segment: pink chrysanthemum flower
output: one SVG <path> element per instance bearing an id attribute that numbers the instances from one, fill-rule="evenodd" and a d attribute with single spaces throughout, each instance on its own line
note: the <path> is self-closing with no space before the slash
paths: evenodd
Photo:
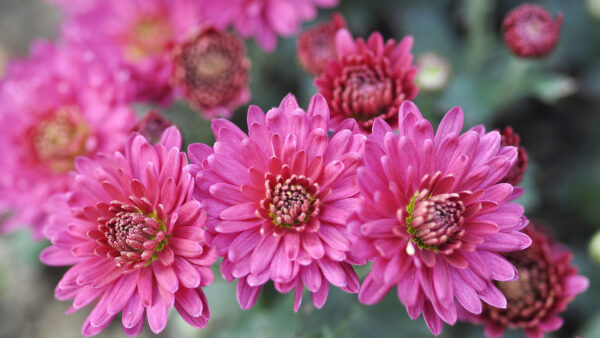
<path id="1" fill-rule="evenodd" d="M 337 60 L 329 63 L 327 69 L 314 81 L 320 92 L 328 102 L 331 112 L 331 127 L 335 128 L 340 122 L 347 118 L 355 118 L 364 133 L 370 133 L 375 118 L 382 118 L 391 125 L 395 125 L 397 121 L 399 108 L 403 101 L 412 99 L 418 94 L 418 87 L 413 83 L 417 70 L 412 64 L 413 57 L 410 52 L 413 42 L 412 37 L 408 36 L 404 38 L 397 44 L 392 38 L 385 43 L 380 33 L 376 32 L 372 34 L 366 42 L 359 37 L 355 42 L 347 29 L 340 29 L 336 36 Z"/>
<path id="2" fill-rule="evenodd" d="M 53 212 L 45 233 L 53 245 L 42 252 L 41 259 L 45 264 L 56 266 L 71 266 L 55 289 L 55 296 L 61 300 L 74 300 L 68 313 L 74 312 L 97 300 L 96 304 L 83 325 L 82 334 L 87 336 L 99 333 L 121 312 L 123 331 L 129 335 L 139 334 L 147 318 L 151 330 L 158 334 L 166 326 L 169 309 L 174 306 L 182 317 L 192 326 L 203 328 L 209 319 L 208 305 L 201 287 L 211 284 L 213 277 L 210 267 L 217 257 L 204 241 L 205 216 L 198 202 L 192 196 L 195 181 L 187 171 L 187 156 L 180 151 L 182 137 L 176 127 L 170 127 L 165 131 L 160 142 L 154 146 L 138 133 L 130 134 L 124 153 L 115 152 L 113 156 L 101 154 L 94 160 L 83 157 L 77 158 L 73 189 L 68 193 L 55 196 L 49 208 Z"/>
<path id="3" fill-rule="evenodd" d="M 245 38 L 253 37 L 264 51 L 271 52 L 276 48 L 278 35 L 285 37 L 291 37 L 299 31 L 303 22 L 313 20 L 316 16 L 318 7 L 324 7 L 329 8 L 337 6 L 340 0 L 221 0 L 219 1 L 204 1 L 203 8 L 204 18 L 218 27 L 223 28 L 232 25 L 239 34 Z"/>
<path id="4" fill-rule="evenodd" d="M 485 334 L 489 337 L 501 337 L 506 328 L 522 329 L 528 338 L 540 338 L 547 332 L 558 330 L 563 325 L 563 320 L 558 316 L 576 296 L 587 289 L 589 282 L 587 278 L 577 274 L 577 268 L 571 265 L 572 254 L 546 234 L 544 228 L 536 225 L 527 227 L 524 232 L 532 238 L 532 245 L 524 251 L 504 254 L 505 258 L 515 265 L 519 273 L 519 280 L 510 282 L 496 282 L 498 288 L 503 292 L 507 299 L 506 309 L 499 309 L 489 305 L 485 306 L 481 315 L 477 316 L 469 316 L 473 321 L 485 324 Z"/>
<path id="5" fill-rule="evenodd" d="M 173 84 L 181 90 L 190 104 L 208 118 L 219 116 L 227 118 L 231 116 L 234 109 L 248 102 L 250 98 L 250 92 L 248 88 L 250 61 L 247 56 L 244 41 L 235 35 L 209 27 L 204 29 L 196 36 L 177 46 L 174 53 L 174 70 L 172 78 Z"/>
<path id="6" fill-rule="evenodd" d="M 57 47 L 47 42 L 41 41 L 34 43 L 30 58 L 12 63 L 0 85 L 0 183 L 0 213 L 8 213 L 10 217 L 2 225 L 2 231 L 9 231 L 24 225 L 33 225 L 35 238 L 42 238 L 41 229 L 46 218 L 43 205 L 51 194 L 67 190 L 68 171 L 74 168 L 74 157 L 116 150 L 124 144 L 128 133 L 135 122 L 135 114 L 124 102 L 122 94 L 128 91 L 128 83 L 119 77 L 118 71 L 106 66 L 95 52 L 86 49 Z"/>
<path id="7" fill-rule="evenodd" d="M 464 114 L 458 107 L 448 111 L 435 134 L 431 125 L 412 102 L 408 101 L 401 106 L 397 135 L 382 119 L 375 120 L 372 133 L 367 139 L 363 164 L 358 170 L 357 177 L 364 202 L 359 209 L 349 220 L 349 231 L 358 238 L 353 244 L 354 253 L 374 262 L 372 270 L 362 284 L 358 299 L 364 304 L 375 304 L 393 287 L 397 286 L 398 299 L 406 306 L 409 316 L 414 319 L 422 313 L 429 328 L 436 335 L 442 331 L 442 321 L 452 324 L 457 320 L 457 302 L 471 313 L 482 313 L 481 300 L 501 308 L 506 307 L 506 299 L 494 284 L 492 280 L 507 281 L 517 278 L 515 267 L 497 253 L 525 249 L 532 241 L 520 231 L 528 222 L 523 216 L 523 206 L 509 202 L 514 199 L 513 186 L 507 183 L 499 183 L 516 159 L 517 153 L 515 147 L 502 147 L 500 134 L 496 132 L 485 133 L 482 127 L 477 127 L 461 135 Z"/>
<path id="8" fill-rule="evenodd" d="M 293 289 L 295 294 L 294 311 L 299 310 L 304 286 L 311 292 L 314 305 L 320 309 L 326 301 L 330 283 L 348 292 L 358 292 L 358 279 L 351 265 L 355 261 L 350 250 L 350 241 L 345 225 L 346 218 L 358 205 L 356 175 L 365 138 L 362 134 L 354 132 L 357 128 L 356 123 L 349 119 L 329 140 L 328 135 L 329 109 L 321 95 L 313 96 L 307 112 L 300 109 L 294 97 L 289 94 L 278 108 L 273 108 L 266 114 L 256 106 L 251 106 L 248 113 L 249 136 L 227 120 L 213 120 L 212 127 L 217 140 L 213 148 L 202 144 L 193 144 L 188 148 L 196 179 L 195 197 L 200 201 L 208 214 L 207 227 L 212 236 L 212 246 L 223 259 L 221 270 L 225 279 L 231 281 L 237 278 L 237 298 L 243 310 L 252 307 L 263 285 L 270 280 L 274 281 L 276 290 L 286 293 Z"/>
<path id="9" fill-rule="evenodd" d="M 346 27 L 346 22 L 343 16 L 339 13 L 334 13 L 330 22 L 322 23 L 305 31 L 298 37 L 297 46 L 297 50 L 298 58 L 302 66 L 310 73 L 317 76 L 321 74 L 326 68 L 330 60 L 337 59 L 337 54 L 336 50 L 335 37 L 338 30 Z"/>
<path id="10" fill-rule="evenodd" d="M 164 101 L 170 97 L 171 91 L 169 81 L 172 71 L 171 50 L 174 43 L 184 41 L 199 31 L 201 27 L 200 0 L 139 0 L 117 1 L 93 0 L 82 1 L 64 0 L 48 0 L 58 4 L 66 15 L 62 31 L 63 38 L 71 43 L 90 44 L 100 46 L 105 53 L 105 58 L 116 58 L 127 66 L 137 86 L 137 100 Z"/>
<path id="11" fill-rule="evenodd" d="M 517 56 L 525 58 L 533 58 L 546 56 L 553 50 L 558 42 L 564 15 L 560 14 L 554 20 L 550 13 L 543 7 L 535 4 L 525 3 L 512 10 L 504 19 L 502 27 L 505 41 L 510 50 Z"/>

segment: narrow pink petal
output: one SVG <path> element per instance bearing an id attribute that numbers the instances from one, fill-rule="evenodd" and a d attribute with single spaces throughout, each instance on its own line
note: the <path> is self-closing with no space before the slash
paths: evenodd
<path id="1" fill-rule="evenodd" d="M 185 259 L 180 257 L 176 257 L 173 263 L 173 267 L 176 274 L 179 280 L 184 287 L 189 288 L 195 288 L 199 286 L 201 281 L 201 278 L 199 273 L 195 266 L 190 263 Z"/>
<path id="2" fill-rule="evenodd" d="M 126 275 L 122 277 L 114 284 L 110 293 L 107 298 L 107 302 L 106 311 L 110 314 L 116 314 L 122 310 L 129 300 L 135 289 L 137 285 L 137 279 L 140 274 L 136 271 Z"/>
<path id="3" fill-rule="evenodd" d="M 302 242 L 301 240 L 302 247 L 308 254 L 311 257 L 315 259 L 321 259 L 325 255 L 325 251 L 320 239 L 317 234 L 311 233 L 304 233 L 302 237 Z"/>
<path id="4" fill-rule="evenodd" d="M 322 276 L 320 271 L 316 264 L 313 263 L 306 266 L 300 268 L 300 274 L 302 282 L 307 288 L 310 292 L 316 292 L 320 289 L 322 282 Z"/>
<path id="5" fill-rule="evenodd" d="M 162 332 L 166 326 L 168 317 L 168 309 L 166 305 L 160 296 L 158 291 L 156 289 L 154 290 L 153 305 L 150 307 L 146 308 L 148 323 L 151 330 L 156 334 Z"/>
<path id="6" fill-rule="evenodd" d="M 240 204 L 236 204 L 224 210 L 220 213 L 220 217 L 222 220 L 229 221 L 250 220 L 256 218 L 255 214 L 257 207 L 255 202 L 248 202 Z"/>
<path id="7" fill-rule="evenodd" d="M 242 309 L 246 310 L 252 307 L 255 303 L 262 286 L 258 286 L 254 287 L 248 285 L 245 278 L 240 278 L 237 285 L 237 296 L 238 302 Z"/>
<path id="8" fill-rule="evenodd" d="M 132 297 L 128 301 L 123 309 L 122 316 L 122 324 L 124 328 L 135 328 L 140 321 L 144 322 L 143 318 L 144 312 L 144 308 L 137 293 L 134 293 Z"/>
<path id="9" fill-rule="evenodd" d="M 171 266 L 164 266 L 159 262 L 155 262 L 157 263 L 152 264 L 153 271 L 157 281 L 159 285 L 163 287 L 167 291 L 171 293 L 175 293 L 179 287 L 179 282 L 176 274 Z"/>
<path id="10" fill-rule="evenodd" d="M 321 309 L 325 303 L 325 302 L 327 298 L 329 289 L 329 285 L 327 282 L 323 282 L 320 288 L 317 292 L 313 292 L 312 294 L 312 298 L 314 306 L 318 309 Z"/>
<path id="11" fill-rule="evenodd" d="M 180 288 L 176 294 L 176 300 L 183 310 L 191 316 L 196 317 L 200 316 L 203 312 L 204 305 L 196 289 L 188 288 Z"/>
<path id="12" fill-rule="evenodd" d="M 353 38 L 350 32 L 346 29 L 342 29 L 337 32 L 335 42 L 336 40 L 336 48 L 338 57 L 343 57 L 347 55 L 352 55 L 357 53 L 357 49 Z"/>
<path id="13" fill-rule="evenodd" d="M 430 302 L 426 301 L 423 310 L 423 316 L 426 323 L 428 327 L 433 334 L 437 336 L 442 332 L 443 326 L 442 320 L 440 318 L 436 313 L 432 306 Z"/>
<path id="14" fill-rule="evenodd" d="M 227 256 L 231 262 L 235 262 L 239 261 L 250 253 L 260 242 L 262 238 L 259 232 L 250 230 L 252 231 L 245 231 L 238 235 L 231 244 Z"/>
<path id="15" fill-rule="evenodd" d="M 480 314 L 482 311 L 482 305 L 479 297 L 475 291 L 465 282 L 459 274 L 453 272 L 452 277 L 453 277 L 454 293 L 456 297 L 459 302 L 465 309 L 471 313 L 476 314 Z"/>
<path id="16" fill-rule="evenodd" d="M 387 293 L 392 286 L 385 285 L 380 281 L 375 281 L 372 273 L 367 276 L 367 277 L 363 282 L 360 289 L 358 298 L 360 302 L 366 305 L 371 305 L 376 303 L 380 301 Z"/>
<path id="17" fill-rule="evenodd" d="M 480 298 L 487 303 L 493 306 L 498 308 L 505 309 L 507 305 L 507 302 L 505 297 L 499 289 L 489 282 L 487 286 L 483 293 L 480 293 Z"/>
<path id="18" fill-rule="evenodd" d="M 272 235 L 265 235 L 262 239 L 256 248 L 252 251 L 251 259 L 250 272 L 254 273 L 254 274 L 262 272 L 270 263 L 279 245 L 281 237 Z"/>
<path id="19" fill-rule="evenodd" d="M 492 275 L 493 279 L 501 281 L 511 281 L 516 280 L 518 276 L 516 268 L 508 260 L 501 256 L 495 253 L 483 250 L 479 250 L 478 253 L 481 258 L 487 265 Z"/>

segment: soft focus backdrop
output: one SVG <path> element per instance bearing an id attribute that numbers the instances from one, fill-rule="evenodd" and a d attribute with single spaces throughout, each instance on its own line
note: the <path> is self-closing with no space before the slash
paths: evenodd
<path id="1" fill-rule="evenodd" d="M 523 183 L 527 193 L 522 198 L 528 217 L 551 228 L 555 236 L 575 253 L 574 262 L 591 282 L 589 290 L 573 302 L 564 314 L 565 325 L 551 337 L 600 337 L 600 262 L 594 262 L 588 252 L 589 240 L 600 227 L 600 0 L 559 0 L 537 1 L 554 14 L 561 12 L 565 15 L 559 46 L 547 59 L 530 61 L 518 60 L 509 53 L 503 42 L 500 28 L 503 16 L 522 1 L 508 0 L 374 0 L 343 0 L 336 10 L 343 13 L 354 36 L 366 36 L 377 29 L 387 38 L 399 39 L 408 34 L 415 37 L 413 52 L 417 58 L 425 52 L 434 52 L 448 61 L 451 71 L 448 85 L 435 92 L 421 91 L 416 101 L 426 117 L 436 121 L 451 107 L 459 104 L 464 108 L 467 127 L 483 122 L 490 129 L 512 125 L 520 135 L 529 157 L 529 168 Z M 215 264 L 215 282 L 205 289 L 211 308 L 211 321 L 204 331 L 194 329 L 174 315 L 161 337 L 420 337 L 431 335 L 422 320 L 411 321 L 393 291 L 377 306 L 361 306 L 355 296 L 333 288 L 324 309 L 317 312 L 307 300 L 297 315 L 292 312 L 292 294 L 282 295 L 267 287 L 252 310 L 241 311 L 235 298 L 235 284 L 224 282 Z M 70 316 L 63 315 L 70 304 L 53 299 L 53 288 L 65 270 L 42 266 L 37 255 L 48 242 L 32 243 L 28 232 L 22 231 L 12 235 L 0 237 L 0 337 L 80 337 L 80 326 L 88 312 L 82 311 Z M 304 108 L 315 91 L 311 76 L 303 71 L 296 58 L 296 38 L 281 39 L 277 49 L 273 54 L 263 54 L 252 41 L 247 43 L 252 64 L 251 79 L 252 103 L 265 109 L 277 105 L 287 92 L 294 93 Z M 0 0 L 0 75 L 8 58 L 24 57 L 33 38 L 57 36 L 60 15 L 53 7 L 39 0 Z M 183 104 L 176 104 L 164 114 L 182 128 L 186 142 L 213 142 L 208 123 Z M 445 327 L 442 337 L 483 337 L 482 327 L 459 323 L 453 327 Z M 119 322 L 115 321 L 100 337 L 123 337 Z M 247 105 L 237 110 L 233 119 L 240 126 L 244 125 Z M 329 19 L 332 11 L 320 11 L 319 19 L 305 26 Z M 153 336 L 146 328 L 141 337 Z M 506 337 L 522 335 L 508 331 Z M 150 107 L 139 106 L 140 113 Z"/>

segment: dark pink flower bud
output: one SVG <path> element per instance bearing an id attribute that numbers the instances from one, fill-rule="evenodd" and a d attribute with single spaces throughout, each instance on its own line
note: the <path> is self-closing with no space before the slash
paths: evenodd
<path id="1" fill-rule="evenodd" d="M 514 131 L 512 127 L 507 126 L 500 132 L 501 138 L 502 146 L 513 146 L 517 148 L 518 152 L 518 156 L 516 162 L 512 166 L 509 171 L 506 175 L 502 180 L 502 182 L 511 183 L 509 184 L 515 185 L 519 184 L 522 180 L 527 168 L 528 158 L 525 149 L 520 145 L 521 141 L 520 136 Z"/>
<path id="2" fill-rule="evenodd" d="M 551 52 L 557 44 L 563 19 L 563 14 L 558 14 L 555 20 L 545 8 L 538 5 L 530 4 L 523 4 L 510 12 L 505 18 L 503 24 L 504 38 L 509 48 L 515 55 L 525 58 L 532 58 L 545 56 Z"/>

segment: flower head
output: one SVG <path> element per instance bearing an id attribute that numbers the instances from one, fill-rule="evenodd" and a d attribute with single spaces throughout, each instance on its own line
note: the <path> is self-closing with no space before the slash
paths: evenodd
<path id="1" fill-rule="evenodd" d="M 314 96 L 306 113 L 300 109 L 294 97 L 289 94 L 277 108 L 270 109 L 266 115 L 257 107 L 251 106 L 248 113 L 248 136 L 228 120 L 213 120 L 212 128 L 217 140 L 213 148 L 202 144 L 193 144 L 188 148 L 196 179 L 195 197 L 200 201 L 208 214 L 207 228 L 211 236 L 211 244 L 222 258 L 221 272 L 228 281 L 238 278 L 237 295 L 241 308 L 248 309 L 254 304 L 263 284 L 270 280 L 274 281 L 276 290 L 286 293 L 294 289 L 295 297 L 294 310 L 299 310 L 304 286 L 311 292 L 315 306 L 320 308 L 326 300 L 330 283 L 349 292 L 358 292 L 358 279 L 350 264 L 355 261 L 350 250 L 350 240 L 345 225 L 346 218 L 359 202 L 357 196 L 356 169 L 360 161 L 365 136 L 353 132 L 357 129 L 356 122 L 349 120 L 329 139 L 327 135 L 329 114 L 326 102 L 320 95 Z"/>
<path id="2" fill-rule="evenodd" d="M 55 296 L 61 300 L 73 300 L 73 305 L 68 312 L 72 313 L 97 300 L 96 304 L 83 325 L 82 334 L 86 336 L 100 333 L 120 311 L 124 333 L 135 336 L 142 330 L 146 316 L 152 332 L 158 333 L 163 330 L 167 322 L 168 310 L 174 306 L 185 321 L 196 327 L 205 327 L 209 318 L 208 304 L 201 288 L 211 283 L 213 278 L 210 266 L 217 258 L 204 241 L 204 216 L 199 203 L 192 198 L 193 180 L 186 168 L 187 156 L 180 151 L 181 137 L 176 127 L 170 127 L 163 134 L 160 142 L 154 146 L 138 133 L 130 134 L 124 153 L 116 152 L 112 156 L 101 154 L 95 159 L 81 157 L 77 159 L 72 191 L 53 197 L 49 208 L 53 213 L 44 233 L 54 244 L 42 252 L 41 259 L 45 264 L 56 266 L 71 266 L 55 289 Z"/>
<path id="3" fill-rule="evenodd" d="M 171 89 L 169 82 L 172 70 L 171 51 L 173 44 L 186 40 L 199 31 L 202 24 L 200 12 L 200 1 L 190 0 L 146 0 L 114 1 L 94 0 L 84 1 L 62 0 L 51 0 L 60 5 L 66 16 L 62 31 L 62 38 L 71 43 L 101 46 L 105 58 L 116 59 L 115 62 L 125 65 L 136 85 L 136 99 L 162 102 L 170 97 Z"/>
<path id="4" fill-rule="evenodd" d="M 0 198 L 2 206 L 0 212 L 8 212 L 12 215 L 2 226 L 3 232 L 28 224 L 33 225 L 35 238 L 41 238 L 41 229 L 47 217 L 43 205 L 51 194 L 66 191 L 68 184 L 68 172 L 73 169 L 76 156 L 92 156 L 97 152 L 113 151 L 124 145 L 128 132 L 135 122 L 135 115 L 120 95 L 128 90 L 129 83 L 119 78 L 118 73 L 104 63 L 94 51 L 86 49 L 58 47 L 42 40 L 33 45 L 30 58 L 12 63 L 9 67 L 5 78 L 0 84 L 0 150 L 2 154 L 0 161 Z"/>
<path id="5" fill-rule="evenodd" d="M 248 102 L 250 95 L 248 84 L 250 61 L 247 56 L 243 40 L 230 33 L 212 28 L 205 28 L 196 36 L 177 46 L 174 55 L 174 70 L 172 78 L 174 85 L 182 89 L 184 97 L 207 117 L 213 117 L 217 116 L 230 117 L 233 109 Z"/>
<path id="6" fill-rule="evenodd" d="M 317 7 L 335 7 L 340 0 L 221 0 L 219 1 L 204 1 L 203 7 L 204 18 L 221 29 L 231 25 L 242 37 L 247 38 L 253 37 L 264 51 L 271 52 L 276 48 L 278 35 L 285 37 L 291 37 L 299 31 L 303 22 L 315 19 L 317 12 Z"/>
<path id="7" fill-rule="evenodd" d="M 541 337 L 547 332 L 559 329 L 564 322 L 558 315 L 563 312 L 576 295 L 585 291 L 589 284 L 588 279 L 577 274 L 577 269 L 571 265 L 572 254 L 544 233 L 545 229 L 538 226 L 529 226 L 523 231 L 532 238 L 532 245 L 524 251 L 503 254 L 505 258 L 517 268 L 519 276 L 519 280 L 507 282 L 496 282 L 499 289 L 503 292 L 507 299 L 507 305 L 505 309 L 500 309 L 486 304 L 481 315 L 473 317 L 474 321 L 481 322 L 486 325 L 485 332 L 488 337 L 501 337 L 506 328 L 522 329 L 528 338 Z"/>
<path id="8" fill-rule="evenodd" d="M 502 146 L 499 132 L 486 133 L 482 127 L 476 127 L 461 135 L 463 120 L 462 110 L 457 107 L 448 112 L 440 124 L 435 135 L 431 125 L 412 102 L 408 101 L 401 106 L 397 135 L 382 119 L 375 119 L 372 134 L 367 137 L 363 162 L 356 175 L 364 202 L 348 221 L 348 229 L 355 237 L 352 251 L 367 260 L 374 260 L 372 270 L 362 284 L 358 299 L 364 304 L 375 304 L 393 287 L 397 286 L 398 298 L 406 306 L 409 316 L 414 319 L 422 313 L 427 324 L 434 335 L 442 331 L 442 321 L 452 324 L 457 320 L 457 303 L 471 313 L 481 313 L 482 307 L 481 300 L 498 307 L 505 307 L 507 301 L 491 280 L 507 281 L 517 278 L 515 267 L 497 253 L 525 249 L 530 243 L 530 238 L 519 231 L 528 224 L 523 215 L 523 207 L 510 201 L 514 198 L 513 187 L 507 183 L 499 183 L 517 158 L 516 148 Z"/>
<path id="9" fill-rule="evenodd" d="M 503 24 L 504 38 L 510 50 L 519 57 L 528 58 L 543 57 L 550 53 L 554 48 L 558 41 L 563 18 L 563 14 L 559 14 L 554 20 L 546 9 L 538 5 L 526 3 L 519 6 L 511 11 L 504 19 Z"/>
<path id="10" fill-rule="evenodd" d="M 398 43 L 391 39 L 384 43 L 382 36 L 377 32 L 372 34 L 366 42 L 360 38 L 355 41 L 346 29 L 338 30 L 336 37 L 337 59 L 329 63 L 326 70 L 314 82 L 327 101 L 331 111 L 331 128 L 336 128 L 345 118 L 355 118 L 364 133 L 369 133 L 376 118 L 381 118 L 391 124 L 396 124 L 398 117 L 398 110 L 403 101 L 412 99 L 417 95 L 418 89 L 414 83 L 416 68 L 411 65 L 413 57 L 410 51 L 413 41 L 412 37 L 408 36 Z"/>
<path id="11" fill-rule="evenodd" d="M 330 22 L 323 23 L 306 30 L 298 37 L 297 46 L 297 52 L 300 63 L 307 71 L 317 76 L 321 74 L 326 68 L 330 60 L 337 59 L 337 55 L 335 41 L 335 37 L 338 30 L 346 27 L 346 23 L 344 18 L 340 13 L 335 13 L 332 17 Z"/>
<path id="12" fill-rule="evenodd" d="M 522 180 L 527 168 L 528 158 L 525 149 L 521 145 L 521 140 L 519 135 L 514 131 L 512 127 L 508 126 L 501 131 L 501 142 L 502 146 L 512 146 L 516 147 L 518 151 L 518 155 L 517 160 L 511 167 L 509 171 L 506 176 L 502 180 L 502 182 L 511 183 L 509 184 L 515 185 L 519 184 Z"/>

